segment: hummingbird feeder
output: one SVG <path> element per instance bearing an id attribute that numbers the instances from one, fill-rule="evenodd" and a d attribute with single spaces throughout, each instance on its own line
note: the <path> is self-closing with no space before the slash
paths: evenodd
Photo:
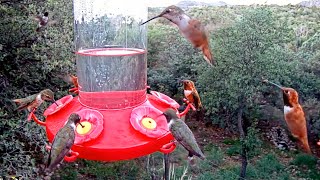
<path id="1" fill-rule="evenodd" d="M 117 0 L 102 1 L 98 0 L 74 0 L 74 37 L 76 52 L 77 74 L 79 86 L 77 90 L 79 96 L 68 95 L 56 101 L 58 105 L 54 104 L 48 107 L 44 113 L 46 120 L 44 124 L 33 115 L 32 118 L 38 123 L 45 126 L 48 139 L 51 143 L 55 135 L 64 125 L 71 113 L 78 113 L 81 117 L 81 123 L 85 126 L 82 128 L 79 124 L 76 128 L 76 135 L 75 142 L 72 148 L 72 157 L 66 157 L 65 161 L 74 161 L 77 157 L 90 160 L 109 161 L 127 160 L 147 155 L 159 151 L 165 153 L 169 153 L 174 150 L 175 146 L 172 142 L 173 138 L 168 129 L 166 118 L 161 113 L 169 107 L 179 109 L 179 104 L 169 97 L 159 92 L 151 91 L 151 94 L 147 94 L 147 45 L 146 27 L 139 24 L 147 19 L 147 6 L 133 1 Z"/>

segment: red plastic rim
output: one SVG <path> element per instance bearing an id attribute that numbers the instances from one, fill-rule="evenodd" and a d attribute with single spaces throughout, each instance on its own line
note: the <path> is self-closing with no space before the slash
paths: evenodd
<path id="1" fill-rule="evenodd" d="M 92 140 L 97 138 L 101 133 L 103 129 L 103 116 L 99 111 L 87 109 L 83 109 L 75 113 L 80 114 L 81 120 L 80 122 L 85 121 L 87 121 L 91 123 L 91 128 L 89 132 L 83 135 L 77 133 L 77 130 L 76 133 L 75 144 L 81 144 L 85 142 L 88 142 Z"/>
<path id="2" fill-rule="evenodd" d="M 94 49 L 89 49 L 79 50 L 76 54 L 84 56 L 131 56 L 135 55 L 144 54 L 145 52 L 145 50 L 144 49 L 130 48 L 98 48 Z"/>
<path id="3" fill-rule="evenodd" d="M 130 91 L 117 91 L 95 92 L 91 92 L 79 91 L 79 95 L 80 101 L 82 104 L 91 108 L 95 108 L 100 110 L 103 109 L 119 109 L 136 106 L 146 101 L 146 91 L 147 90 L 143 89 L 142 90 Z"/>
<path id="4" fill-rule="evenodd" d="M 130 118 L 130 122 L 134 129 L 135 129 L 145 135 L 152 138 L 158 138 L 163 136 L 164 135 L 169 131 L 166 118 L 162 114 L 162 112 L 155 108 L 148 106 L 140 106 L 132 110 L 131 116 Z M 144 127 L 141 122 L 141 120 L 147 117 L 152 118 L 156 123 L 156 127 L 153 129 L 149 129 Z"/>
<path id="5" fill-rule="evenodd" d="M 58 106 L 54 103 L 49 106 L 44 112 L 44 116 L 52 115 L 53 114 L 57 112 L 65 106 L 72 101 L 73 97 L 72 95 L 67 95 L 60 99 L 55 102 L 60 106 Z"/>
<path id="6" fill-rule="evenodd" d="M 178 109 L 180 106 L 176 101 L 172 99 L 168 96 L 162 93 L 154 91 L 151 91 L 151 94 L 156 97 L 158 101 L 161 101 L 159 102 L 167 105 L 170 107 L 175 108 L 173 109 Z"/>

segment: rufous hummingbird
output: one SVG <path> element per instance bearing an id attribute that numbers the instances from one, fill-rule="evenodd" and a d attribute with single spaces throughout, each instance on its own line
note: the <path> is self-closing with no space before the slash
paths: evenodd
<path id="1" fill-rule="evenodd" d="M 148 20 L 141 24 L 142 25 L 152 20 L 160 17 L 164 17 L 178 26 L 183 36 L 191 42 L 194 47 L 199 49 L 203 52 L 204 56 L 204 59 L 211 65 L 216 63 L 211 52 L 210 48 L 208 35 L 206 30 L 199 20 L 190 17 L 180 8 L 176 6 L 172 5 L 168 7 L 158 15 Z"/>
<path id="2" fill-rule="evenodd" d="M 189 152 L 188 157 L 190 161 L 191 161 L 194 155 L 198 157 L 204 161 L 205 157 L 198 145 L 194 136 L 192 132 L 188 126 L 187 126 L 183 120 L 179 119 L 177 115 L 175 110 L 171 108 L 169 108 L 162 114 L 164 114 L 166 118 L 168 123 L 169 129 L 171 133 L 175 139 L 177 141 Z"/>
<path id="3" fill-rule="evenodd" d="M 53 140 L 48 159 L 46 169 L 45 171 L 49 173 L 53 171 L 69 152 L 74 143 L 76 126 L 79 123 L 82 127 L 84 126 L 80 123 L 81 117 L 76 113 L 72 113 L 69 117 L 64 126 L 58 131 Z"/>
<path id="4" fill-rule="evenodd" d="M 19 105 L 17 109 L 18 110 L 26 109 L 30 112 L 34 111 L 36 109 L 45 101 L 50 101 L 56 103 L 57 107 L 58 106 L 54 99 L 54 94 L 50 89 L 47 89 L 43 90 L 39 93 L 31 95 L 25 98 L 18 99 L 14 99 L 13 102 L 17 103 Z"/>
<path id="5" fill-rule="evenodd" d="M 275 83 L 271 82 L 267 80 L 263 80 L 263 81 L 271 84 L 281 89 L 283 93 L 284 111 L 284 117 L 287 125 L 292 135 L 300 141 L 305 152 L 312 154 L 308 143 L 307 129 L 305 115 L 303 110 L 298 100 L 298 95 L 297 91 L 292 88 L 284 87 Z"/>
<path id="6" fill-rule="evenodd" d="M 184 80 L 182 81 L 183 83 L 184 91 L 184 95 L 187 100 L 189 100 L 189 102 L 193 103 L 196 109 L 199 110 L 202 108 L 202 104 L 200 98 L 200 97 L 197 91 L 193 81 L 189 80 Z"/>

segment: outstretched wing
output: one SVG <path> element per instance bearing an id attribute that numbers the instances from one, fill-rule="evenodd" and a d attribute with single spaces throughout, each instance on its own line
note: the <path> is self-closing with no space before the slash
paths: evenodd
<path id="1" fill-rule="evenodd" d="M 33 19 L 36 21 L 40 22 L 42 20 L 42 16 L 40 15 L 36 15 L 38 16 L 33 16 Z"/>

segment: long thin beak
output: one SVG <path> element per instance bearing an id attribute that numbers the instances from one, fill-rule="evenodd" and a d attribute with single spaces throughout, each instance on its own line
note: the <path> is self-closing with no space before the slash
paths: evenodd
<path id="1" fill-rule="evenodd" d="M 156 16 L 152 18 L 151 18 L 148 20 L 140 24 L 141 25 L 143 25 L 152 20 L 160 17 L 160 15 L 159 15 L 157 16 Z"/>
<path id="2" fill-rule="evenodd" d="M 283 87 L 282 86 L 277 84 L 270 81 L 265 81 L 281 89 L 283 89 Z"/>
<path id="3" fill-rule="evenodd" d="M 157 116 L 154 118 L 152 119 L 156 119 L 163 115 L 164 115 L 166 114 L 162 113 L 161 114 Z"/>
<path id="4" fill-rule="evenodd" d="M 56 102 L 54 98 L 52 101 L 54 103 L 58 106 L 59 106 Z"/>
<path id="5" fill-rule="evenodd" d="M 81 124 L 81 122 L 78 123 L 80 124 L 83 129 L 85 126 Z"/>

